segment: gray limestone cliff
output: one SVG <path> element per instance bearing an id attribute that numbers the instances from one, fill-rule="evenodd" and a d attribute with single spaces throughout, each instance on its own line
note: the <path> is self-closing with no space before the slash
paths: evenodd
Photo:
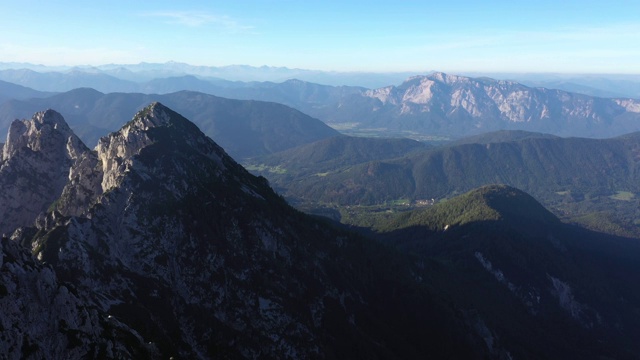
<path id="1" fill-rule="evenodd" d="M 9 233 L 18 227 L 30 225 L 40 213 L 45 212 L 60 195 L 69 178 L 71 167 L 90 151 L 70 129 L 60 114 L 52 110 L 36 113 L 31 120 L 15 120 L 11 125 L 6 142 L 3 147 L 0 162 L 0 201 L 3 205 L 0 209 L 0 233 Z"/>
<path id="2" fill-rule="evenodd" d="M 517 82 L 451 75 L 437 72 L 426 76 L 415 76 L 398 85 L 364 91 L 362 95 L 363 105 L 353 105 L 345 104 L 344 109 L 338 108 L 336 114 L 342 112 L 369 112 L 360 126 L 376 126 L 396 130 L 416 131 L 423 133 L 458 137 L 486 132 L 506 129 L 535 131 L 564 136 L 599 137 L 615 136 L 638 130 L 640 115 L 640 101 L 632 99 L 611 99 L 594 97 L 552 89 L 528 87 Z"/>

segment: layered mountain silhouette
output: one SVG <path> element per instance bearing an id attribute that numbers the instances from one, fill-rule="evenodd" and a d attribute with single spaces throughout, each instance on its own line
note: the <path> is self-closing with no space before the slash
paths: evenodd
<path id="1" fill-rule="evenodd" d="M 338 133 L 320 121 L 280 104 L 266 102 L 231 100 L 201 93 L 185 91 L 163 95 L 148 95 L 137 93 L 118 93 L 104 94 L 87 87 L 45 98 L 36 98 L 28 100 L 12 100 L 0 105 L 0 129 L 6 129 L 13 120 L 28 117 L 41 109 L 52 108 L 63 114 L 70 125 L 87 144 L 95 145 L 100 137 L 118 129 L 130 118 L 130 114 L 135 113 L 151 102 L 160 101 L 190 118 L 209 136 L 220 143 L 235 159 L 272 153 L 325 138 L 338 135 Z"/>
<path id="2" fill-rule="evenodd" d="M 60 92 L 69 91 L 77 88 L 92 87 L 96 87 L 106 92 L 128 92 L 135 91 L 137 87 L 136 83 L 118 78 L 107 74 L 77 69 L 73 69 L 67 72 L 45 71 L 42 72 L 24 68 L 20 69 L 10 69 L 0 70 L 0 78 L 5 81 L 17 84 L 41 91 L 52 92 Z"/>
<path id="3" fill-rule="evenodd" d="M 53 95 L 52 93 L 48 93 L 39 91 L 26 87 L 12 83 L 4 81 L 0 81 L 0 103 L 12 99 L 27 99 L 32 98 L 45 97 Z"/>
<path id="4" fill-rule="evenodd" d="M 182 102 L 171 102 L 172 94 L 185 90 L 196 91 L 226 98 L 275 102 L 289 106 L 351 134 L 393 135 L 423 139 L 454 139 L 499 130 L 520 130 L 566 136 L 601 138 L 616 136 L 640 130 L 640 101 L 629 98 L 604 98 L 548 88 L 525 86 L 519 82 L 460 76 L 436 72 L 429 75 L 411 77 L 400 84 L 371 89 L 352 86 L 328 86 L 292 79 L 281 82 L 236 82 L 190 75 L 159 78 L 141 84 L 118 79 L 100 72 L 84 74 L 80 69 L 67 73 L 48 73 L 40 74 L 30 70 L 4 70 L 6 74 L 3 78 L 8 81 L 40 76 L 53 77 L 47 84 L 69 83 L 69 93 L 52 100 L 35 100 L 5 104 L 0 111 L 0 126 L 7 126 L 13 119 L 26 117 L 45 107 L 56 108 L 67 117 L 71 125 L 83 139 L 92 144 L 109 131 L 116 130 L 122 123 L 112 124 L 109 116 L 105 117 L 106 124 L 99 123 L 97 108 L 80 106 L 87 95 L 74 89 L 80 87 L 94 87 L 106 92 L 118 92 L 118 96 L 111 94 L 99 106 L 104 114 L 112 112 L 114 96 L 120 98 L 119 103 L 135 102 L 136 106 L 121 110 L 129 114 L 152 101 L 161 101 L 192 118 L 204 131 L 222 144 L 235 156 L 255 156 L 261 152 L 241 153 L 230 147 L 235 141 L 223 142 L 225 138 L 211 132 L 210 124 L 201 120 L 198 112 L 190 112 L 191 107 L 181 108 Z M 163 94 L 147 97 L 143 100 L 135 92 Z M 24 79 L 20 84 L 31 84 Z M 201 100 L 205 100 L 206 95 L 199 95 Z M 138 100 L 125 100 L 130 96 Z M 198 96 L 191 92 L 191 98 Z"/>

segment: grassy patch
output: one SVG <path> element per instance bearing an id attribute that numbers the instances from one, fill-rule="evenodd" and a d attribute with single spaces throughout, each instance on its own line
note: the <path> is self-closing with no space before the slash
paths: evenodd
<path id="1" fill-rule="evenodd" d="M 407 206 L 411 205 L 411 201 L 408 199 L 398 199 L 390 202 L 390 205 L 393 206 Z"/>
<path id="2" fill-rule="evenodd" d="M 336 130 L 339 131 L 349 130 L 354 129 L 360 125 L 360 123 L 356 122 L 348 122 L 344 123 L 326 123 L 327 125 Z"/>
<path id="3" fill-rule="evenodd" d="M 245 169 L 248 171 L 253 172 L 251 171 L 260 172 L 266 172 L 278 174 L 283 174 L 287 173 L 287 170 L 278 165 L 274 167 L 263 164 L 244 164 Z"/>
<path id="4" fill-rule="evenodd" d="M 587 214 L 571 219 L 571 222 L 582 226 L 588 229 L 621 236 L 628 236 L 628 233 L 617 217 L 607 212 L 596 212 L 594 213 Z"/>
<path id="5" fill-rule="evenodd" d="M 618 192 L 614 195 L 610 196 L 611 199 L 624 201 L 628 201 L 632 200 L 635 196 L 634 193 L 626 191 L 616 191 Z"/>

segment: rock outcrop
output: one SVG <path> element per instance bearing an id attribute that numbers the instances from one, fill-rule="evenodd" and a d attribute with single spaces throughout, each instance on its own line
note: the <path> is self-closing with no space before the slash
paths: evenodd
<path id="1" fill-rule="evenodd" d="M 31 120 L 16 120 L 11 124 L 0 162 L 0 201 L 3 205 L 0 209 L 0 233 L 8 233 L 21 226 L 31 225 L 39 214 L 46 211 L 60 195 L 69 178 L 71 167 L 90 151 L 71 130 L 60 114 L 51 109 L 34 115 Z"/>

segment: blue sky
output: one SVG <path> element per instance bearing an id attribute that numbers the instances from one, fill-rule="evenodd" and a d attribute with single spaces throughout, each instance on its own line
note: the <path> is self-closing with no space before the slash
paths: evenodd
<path id="1" fill-rule="evenodd" d="M 0 62 L 26 62 L 49 65 L 74 65 L 178 61 L 196 65 L 222 66 L 236 64 L 278 66 L 322 70 L 392 72 L 397 71 L 502 72 L 621 73 L 640 74 L 640 1 L 514 1 L 361 1 L 122 1 L 118 0 L 86 2 L 68 0 L 32 1 L 0 1 Z"/>

